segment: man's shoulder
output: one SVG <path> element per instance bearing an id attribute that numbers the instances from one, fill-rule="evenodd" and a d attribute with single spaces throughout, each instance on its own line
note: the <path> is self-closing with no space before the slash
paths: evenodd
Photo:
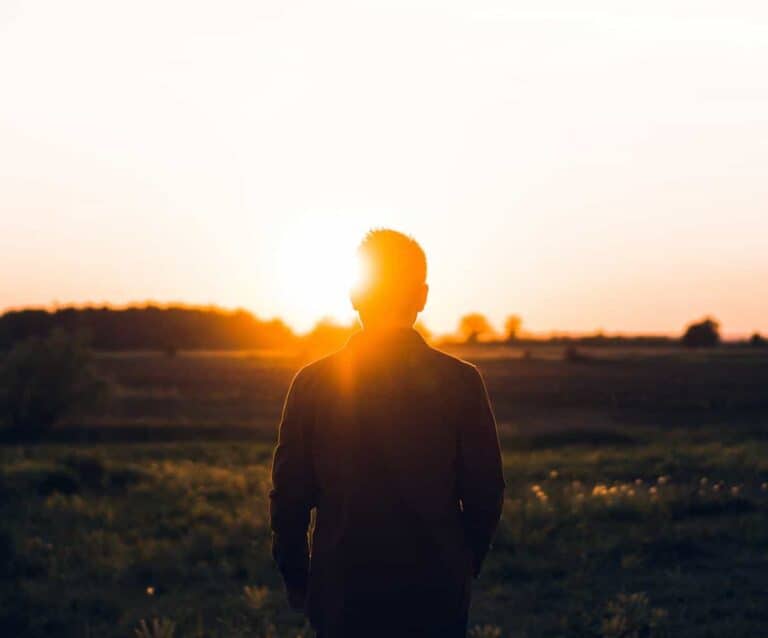
<path id="1" fill-rule="evenodd" d="M 338 351 L 306 364 L 298 370 L 294 377 L 293 385 L 304 387 L 312 385 L 325 376 L 327 376 L 331 370 L 337 366 L 341 351 Z"/>
<path id="2" fill-rule="evenodd" d="M 480 375 L 479 369 L 472 363 L 434 347 L 428 345 L 427 347 L 430 355 L 437 366 L 449 372 L 457 375 L 465 379 L 469 379 Z"/>
<path id="3" fill-rule="evenodd" d="M 327 380 L 346 378 L 353 368 L 350 364 L 355 358 L 355 350 L 348 345 L 343 348 L 303 366 L 296 374 L 292 384 L 295 389 L 301 391 L 311 389 Z M 476 365 L 425 343 L 421 352 L 428 361 L 421 361 L 446 377 L 451 378 L 459 382 L 472 382 L 482 376 Z"/>

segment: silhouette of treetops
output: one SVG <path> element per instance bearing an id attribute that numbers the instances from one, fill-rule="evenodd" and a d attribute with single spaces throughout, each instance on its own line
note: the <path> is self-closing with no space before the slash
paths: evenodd
<path id="1" fill-rule="evenodd" d="M 458 331 L 460 336 L 464 342 L 472 344 L 484 339 L 494 336 L 494 331 L 489 321 L 483 314 L 477 313 L 471 313 L 461 317 L 459 324 Z"/>
<path id="2" fill-rule="evenodd" d="M 506 340 L 510 342 L 515 341 L 519 337 L 522 325 L 522 318 L 518 315 L 513 314 L 508 316 L 505 322 L 505 332 Z"/>
<path id="3" fill-rule="evenodd" d="M 40 309 L 25 309 L 9 311 L 0 316 L 0 351 L 10 349 L 14 344 L 32 338 L 44 338 L 58 329 L 82 337 L 92 349 L 106 351 L 155 350 L 171 356 L 182 350 L 291 350 L 315 357 L 342 347 L 352 333 L 360 329 L 359 323 L 342 324 L 327 318 L 320 320 L 308 334 L 298 335 L 280 318 L 264 320 L 245 310 L 226 310 L 212 306 L 203 307 L 180 305 L 163 306 L 148 304 L 122 308 L 108 307 L 66 307 L 51 311 Z M 522 318 L 515 314 L 507 316 L 502 333 L 498 334 L 485 315 L 475 312 L 462 316 L 455 335 L 434 336 L 420 320 L 413 327 L 428 340 L 446 345 L 462 343 L 509 344 L 521 345 L 543 343 L 558 345 L 663 347 L 678 344 L 688 347 L 711 347 L 721 343 L 719 322 L 709 316 L 689 324 L 681 339 L 659 335 L 605 335 L 600 331 L 592 335 L 578 335 L 557 334 L 538 336 L 522 333 Z M 759 332 L 739 343 L 759 347 L 766 345 L 766 340 Z"/>
<path id="4" fill-rule="evenodd" d="M 687 347 L 695 348 L 702 347 L 712 347 L 717 346 L 720 342 L 719 323 L 714 319 L 710 317 L 706 317 L 701 320 L 688 325 L 682 338 L 682 344 Z"/>
<path id="5" fill-rule="evenodd" d="M 84 336 L 92 348 L 99 350 L 130 350 L 145 349 L 172 352 L 183 349 L 260 349 L 285 348 L 296 344 L 298 338 L 284 322 L 278 319 L 262 320 L 244 310 L 227 311 L 211 307 L 204 308 L 180 306 L 163 307 L 149 305 L 141 307 L 113 308 L 107 307 L 63 308 L 52 312 L 32 309 L 7 312 L 0 317 L 0 348 L 9 348 L 12 344 L 34 337 L 45 337 L 57 329 Z"/>

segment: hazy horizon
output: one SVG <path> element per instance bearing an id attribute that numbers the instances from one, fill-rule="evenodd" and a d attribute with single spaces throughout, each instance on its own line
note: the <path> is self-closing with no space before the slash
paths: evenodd
<path id="1" fill-rule="evenodd" d="M 310 334 L 315 327 L 328 322 L 345 328 L 355 324 L 362 329 L 359 319 L 355 315 L 344 321 L 330 315 L 318 318 L 314 323 L 302 330 L 283 317 L 273 314 L 259 314 L 243 307 L 229 307 L 212 304 L 191 304 L 181 301 L 161 301 L 148 299 L 119 304 L 87 302 L 79 303 L 55 303 L 48 305 L 36 305 L 0 308 L 0 316 L 9 312 L 42 311 L 51 313 L 72 308 L 79 310 L 105 308 L 115 311 L 148 308 L 198 310 L 233 314 L 243 311 L 251 313 L 255 319 L 263 322 L 276 321 L 282 322 L 298 336 Z M 524 339 L 577 338 L 597 336 L 627 338 L 680 338 L 689 325 L 708 319 L 712 319 L 719 323 L 715 315 L 696 317 L 678 330 L 666 333 L 607 331 L 600 329 L 582 332 L 560 329 L 545 331 L 530 330 L 524 323 L 518 333 L 519 338 Z M 433 338 L 462 339 L 466 337 L 459 324 L 462 316 L 457 316 L 452 328 L 440 331 L 434 329 L 419 316 L 415 325 L 418 330 L 426 329 Z M 491 322 L 491 332 L 484 334 L 479 341 L 497 340 L 505 337 L 505 322 L 497 323 Z M 740 341 L 756 333 L 742 334 L 730 332 L 720 324 L 720 334 L 725 341 Z M 477 313 L 486 316 L 479 308 L 469 314 Z"/>
<path id="2" fill-rule="evenodd" d="M 452 332 L 461 314 L 482 312 L 500 329 L 507 314 L 519 314 L 531 332 L 680 334 L 688 322 L 713 314 L 728 337 L 768 331 L 768 5 L 758 2 L 649 2 L 628 9 L 609 1 L 549 2 L 272 2 L 181 3 L 18 0 L 0 5 L 0 250 L 0 308 L 100 303 L 120 305 L 149 299 L 248 309 L 260 317 L 279 316 L 301 333 L 324 315 L 346 322 L 354 315 L 347 301 L 353 251 L 367 229 L 387 226 L 412 234 L 427 250 L 431 291 L 423 321 L 436 333 Z"/>

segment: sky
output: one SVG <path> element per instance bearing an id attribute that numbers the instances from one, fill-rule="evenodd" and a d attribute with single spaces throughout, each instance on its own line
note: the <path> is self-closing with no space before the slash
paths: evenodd
<path id="1" fill-rule="evenodd" d="M 347 294 L 355 246 L 370 227 L 391 227 L 411 234 L 425 247 L 429 262 L 430 299 L 422 319 L 435 332 L 450 332 L 464 312 L 483 311 L 498 327 L 513 312 L 534 332 L 679 333 L 689 321 L 712 313 L 731 336 L 768 328 L 768 3 L 761 1 L 588 0 L 354 1 L 155 0 L 0 0 L 0 308 L 94 302 L 120 304 L 148 300 L 244 307 L 263 317 L 281 316 L 300 331 L 321 317 L 351 318 Z"/>

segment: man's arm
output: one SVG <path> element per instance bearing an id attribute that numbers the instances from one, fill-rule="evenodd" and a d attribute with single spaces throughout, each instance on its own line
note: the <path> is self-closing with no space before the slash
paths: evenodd
<path id="1" fill-rule="evenodd" d="M 462 502 L 464 531 L 474 557 L 474 574 L 478 575 L 483 561 L 490 547 L 490 543 L 501 516 L 505 484 L 503 477 L 501 453 L 495 420 L 483 379 L 476 368 L 470 368 L 469 381 L 459 432 L 459 496 Z"/>
<path id="2" fill-rule="evenodd" d="M 272 469 L 272 489 L 270 493 L 270 512 L 272 535 L 272 553 L 284 580 L 291 605 L 294 609 L 302 607 L 306 593 L 309 564 L 309 553 L 307 533 L 313 504 L 314 484 L 307 429 L 308 415 L 307 405 L 308 399 L 304 373 L 299 372 L 294 379 L 287 394 L 280 425 L 278 442 L 274 453 Z"/>

